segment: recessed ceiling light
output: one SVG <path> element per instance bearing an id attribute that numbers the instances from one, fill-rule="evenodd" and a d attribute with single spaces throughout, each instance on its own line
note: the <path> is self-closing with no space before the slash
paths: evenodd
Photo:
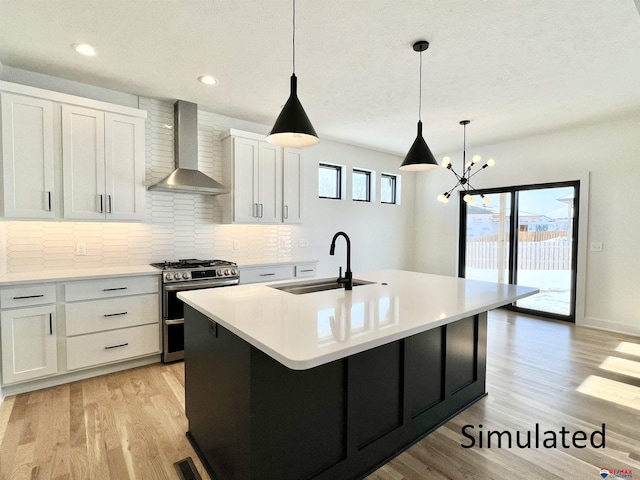
<path id="1" fill-rule="evenodd" d="M 213 76 L 209 75 L 203 75 L 197 78 L 202 83 L 208 85 L 214 85 L 218 82 L 217 81 Z"/>
<path id="2" fill-rule="evenodd" d="M 86 43 L 75 43 L 70 46 L 77 52 L 85 56 L 96 56 L 97 54 L 97 50 L 92 46 Z"/>

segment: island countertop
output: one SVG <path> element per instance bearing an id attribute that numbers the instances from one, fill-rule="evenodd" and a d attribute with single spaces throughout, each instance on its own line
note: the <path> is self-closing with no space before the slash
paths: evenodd
<path id="1" fill-rule="evenodd" d="M 398 270 L 379 270 L 354 274 L 354 280 L 365 280 L 373 283 L 354 287 L 352 291 L 340 289 L 297 295 L 272 288 L 292 281 L 234 286 L 230 288 L 217 288 L 179 292 L 178 298 L 289 368 L 297 370 L 309 369 L 339 359 L 505 305 L 539 292 L 534 288 Z"/>

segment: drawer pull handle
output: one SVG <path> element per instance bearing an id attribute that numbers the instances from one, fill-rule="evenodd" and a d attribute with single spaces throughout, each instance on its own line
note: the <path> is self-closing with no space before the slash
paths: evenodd
<path id="1" fill-rule="evenodd" d="M 303 269 L 305 270 L 300 270 L 300 272 L 312 272 L 315 270 L 311 269 Z"/>
<path id="2" fill-rule="evenodd" d="M 50 331 L 50 335 L 53 335 L 52 317 L 52 316 L 51 312 L 49 315 L 49 323 Z"/>
<path id="3" fill-rule="evenodd" d="M 266 273 L 258 275 L 262 277 L 270 276 L 274 276 L 276 274 L 274 273 Z"/>
<path id="4" fill-rule="evenodd" d="M 13 297 L 14 300 L 27 299 L 44 297 L 44 294 L 40 294 L 38 295 L 20 296 Z"/>
<path id="5" fill-rule="evenodd" d="M 126 311 L 124 312 L 115 313 L 109 314 L 104 314 L 103 317 L 109 317 L 120 316 L 128 314 L 128 312 Z"/>
<path id="6" fill-rule="evenodd" d="M 119 348 L 123 347 L 128 346 L 128 343 L 124 343 L 122 344 L 110 346 L 106 346 L 105 349 L 105 350 Z"/>
<path id="7" fill-rule="evenodd" d="M 124 290 L 128 289 L 128 287 L 119 287 L 115 288 L 107 288 L 102 290 L 106 292 L 110 291 L 113 291 Z"/>

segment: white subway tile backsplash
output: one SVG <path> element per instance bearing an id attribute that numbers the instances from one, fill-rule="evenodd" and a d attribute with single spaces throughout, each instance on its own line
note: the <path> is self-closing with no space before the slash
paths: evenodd
<path id="1" fill-rule="evenodd" d="M 147 204 L 144 223 L 10 221 L 0 222 L 0 246 L 4 245 L 6 254 L 0 261 L 0 273 L 54 269 L 146 264 L 158 261 L 197 257 L 201 258 L 248 259 L 292 256 L 292 227 L 287 225 L 222 225 L 222 208 L 218 197 L 165 192 L 147 191 Z M 146 186 L 160 181 L 174 170 L 173 104 L 148 98 L 140 98 L 140 107 L 148 112 L 145 135 L 146 143 Z M 222 143 L 223 123 L 219 115 L 198 111 L 198 134 L 199 168 L 206 174 L 218 180 L 224 180 Z M 76 255 L 76 243 L 85 243 L 87 255 Z M 240 249 L 233 249 L 234 241 L 239 241 Z"/>

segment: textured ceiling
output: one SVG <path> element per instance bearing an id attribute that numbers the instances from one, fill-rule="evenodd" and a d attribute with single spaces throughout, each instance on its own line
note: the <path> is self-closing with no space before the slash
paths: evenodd
<path id="1" fill-rule="evenodd" d="M 297 0 L 296 70 L 300 98 L 319 136 L 404 154 L 413 140 L 418 113 L 419 55 L 410 48 L 415 40 L 426 38 L 432 45 L 423 55 L 423 117 L 425 137 L 435 154 L 461 149 L 461 118 L 473 120 L 467 131 L 468 145 L 490 143 L 640 111 L 640 16 L 633 0 L 403 0 Z M 268 125 L 272 124 L 288 94 L 291 65 L 291 0 L 0 0 L 0 61 L 6 65 L 144 96 L 192 101 L 209 111 Z M 69 47 L 74 42 L 89 42 L 99 50 L 96 58 L 81 57 Z M 214 75 L 220 83 L 214 87 L 203 86 L 195 79 L 206 72 Z"/>

